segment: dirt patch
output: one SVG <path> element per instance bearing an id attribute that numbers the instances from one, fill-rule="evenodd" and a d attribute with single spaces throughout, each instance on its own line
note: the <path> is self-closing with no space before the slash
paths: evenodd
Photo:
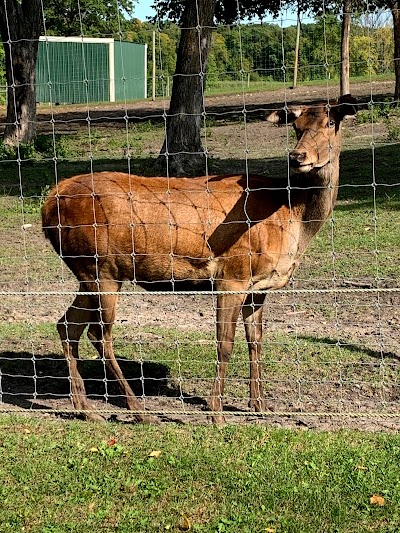
<path id="1" fill-rule="evenodd" d="M 330 316 L 320 308 L 332 309 L 332 300 L 315 295 L 303 296 L 289 294 L 268 295 L 264 315 L 264 385 L 268 414 L 256 417 L 247 406 L 247 387 L 248 371 L 243 371 L 242 377 L 228 377 L 225 402 L 226 420 L 231 423 L 253 423 L 284 427 L 329 430 L 352 428 L 375 431 L 400 429 L 399 409 L 400 393 L 398 335 L 400 325 L 399 296 L 375 297 L 366 294 L 350 295 L 336 302 L 338 315 Z M 181 382 L 171 378 L 168 363 L 147 361 L 147 345 L 171 342 L 163 337 L 163 329 L 177 331 L 183 351 L 185 333 L 198 332 L 206 336 L 196 342 L 205 344 L 210 356 L 210 366 L 215 358 L 215 349 L 208 336 L 215 329 L 214 302 L 210 296 L 160 296 L 143 293 L 139 296 L 122 296 L 116 325 L 121 328 L 115 341 L 130 346 L 141 346 L 141 360 L 130 361 L 123 358 L 120 362 L 124 373 L 147 410 L 157 413 L 160 420 L 181 423 L 209 423 L 206 401 L 211 389 L 211 378 L 196 378 L 183 373 Z M 0 357 L 3 407 L 27 409 L 32 413 L 45 409 L 55 410 L 45 416 L 66 416 L 70 410 L 68 368 L 61 354 L 61 346 L 53 339 L 16 339 Z M 124 409 L 119 390 L 111 380 L 105 389 L 103 363 L 98 359 L 81 360 L 81 369 L 93 407 L 122 422 L 132 422 L 134 418 Z M 17 321 L 29 320 L 34 325 L 38 319 L 50 324 L 58 319 L 65 308 L 54 298 L 37 298 L 24 313 L 20 306 Z M 337 350 L 352 349 L 360 356 L 357 362 L 337 359 L 314 364 L 308 351 L 313 349 L 313 340 L 332 346 Z M 271 345 L 278 347 L 281 338 L 291 341 L 287 354 L 274 355 Z M 172 345 L 167 360 L 175 360 L 183 355 Z M 243 337 L 243 325 L 238 323 L 238 338 Z M 230 365 L 238 365 L 237 356 L 234 352 Z M 27 316 L 29 308 L 35 310 L 36 316 Z M 190 362 L 183 361 L 190 370 Z"/>
<path id="2" fill-rule="evenodd" d="M 156 120 L 163 121 L 169 107 L 169 99 L 153 101 L 149 99 L 135 102 L 121 103 L 112 103 L 80 105 L 40 105 L 37 109 L 38 132 L 52 131 L 54 125 L 59 126 L 64 125 L 67 130 L 76 127 L 81 127 L 82 123 L 87 124 L 88 119 L 94 124 L 104 124 L 108 127 L 121 127 L 121 123 L 148 120 Z M 226 95 L 206 96 L 204 101 L 206 113 L 210 118 L 231 120 L 239 118 L 243 119 L 243 108 L 250 119 L 257 120 L 264 117 L 265 111 L 283 106 L 289 103 L 303 103 L 338 98 L 339 94 L 338 86 L 300 86 L 295 89 L 288 88 L 271 91 L 248 92 Z M 360 99 L 360 104 L 365 104 L 369 102 L 379 103 L 391 98 L 394 92 L 394 81 L 379 81 L 370 83 L 351 83 L 351 94 Z M 0 126 L 5 123 L 6 110 L 4 104 L 0 109 Z"/>
<path id="3" fill-rule="evenodd" d="M 230 119 L 243 115 L 243 107 L 252 117 L 257 118 L 257 112 L 263 114 L 267 108 L 273 109 L 283 106 L 287 103 L 301 103 L 339 98 L 339 90 L 337 86 L 300 86 L 295 89 L 288 88 L 271 91 L 249 92 L 227 95 L 205 96 L 204 102 L 207 115 L 218 117 L 223 116 Z M 140 119 L 151 119 L 158 118 L 163 121 L 169 107 L 169 100 L 158 99 L 154 101 L 148 100 L 124 104 L 120 103 L 116 104 L 109 103 L 104 104 L 73 106 L 55 106 L 51 107 L 39 106 L 38 111 L 39 128 L 42 122 L 47 122 L 52 116 L 56 121 L 87 120 L 89 111 L 91 119 L 97 122 L 103 121 L 109 124 L 114 120 L 121 121 Z M 360 98 L 360 103 L 366 103 L 370 101 L 377 103 L 382 102 L 393 95 L 394 89 L 394 81 L 380 81 L 369 84 L 363 83 L 351 83 L 351 95 Z"/>

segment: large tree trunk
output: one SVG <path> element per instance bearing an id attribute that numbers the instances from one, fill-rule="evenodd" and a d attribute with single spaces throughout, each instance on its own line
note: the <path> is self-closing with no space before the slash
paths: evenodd
<path id="1" fill-rule="evenodd" d="M 350 93 L 350 65 L 349 52 L 350 32 L 351 22 L 352 0 L 344 0 L 343 3 L 342 29 L 341 38 L 341 63 L 340 86 L 340 95 L 342 96 Z"/>
<path id="2" fill-rule="evenodd" d="M 167 116 L 166 135 L 159 159 L 166 160 L 168 174 L 181 175 L 196 172 L 202 166 L 204 172 L 204 163 L 205 155 L 201 140 L 201 124 L 203 109 L 204 76 L 206 71 L 211 43 L 213 22 L 216 0 L 186 0 L 181 22 L 181 33 L 171 97 L 170 108 Z"/>
<path id="3" fill-rule="evenodd" d="M 393 25 L 394 37 L 394 57 L 395 79 L 395 89 L 394 98 L 399 104 L 400 92 L 400 2 L 396 1 L 392 6 Z"/>
<path id="4" fill-rule="evenodd" d="M 4 144 L 13 145 L 32 142 L 36 135 L 36 122 L 35 73 L 39 39 L 43 25 L 43 18 L 41 0 L 24 0 L 20 3 L 16 0 L 1 0 L 0 5 L 0 31 L 4 45 L 5 55 L 7 90 L 7 110 L 6 125 L 4 133 Z"/>

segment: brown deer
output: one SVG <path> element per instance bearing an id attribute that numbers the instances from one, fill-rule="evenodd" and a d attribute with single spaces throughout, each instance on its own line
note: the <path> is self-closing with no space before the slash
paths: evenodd
<path id="1" fill-rule="evenodd" d="M 232 352 L 237 320 L 242 310 L 250 360 L 250 407 L 259 413 L 265 409 L 260 369 L 263 301 L 265 294 L 243 294 L 243 291 L 279 289 L 288 283 L 311 239 L 319 230 L 332 212 L 338 192 L 341 126 L 344 116 L 355 114 L 355 99 L 347 95 L 332 103 L 296 107 L 274 112 L 266 119 L 277 124 L 293 123 L 297 138 L 296 148 L 289 153 L 289 163 L 294 175 L 283 180 L 245 174 L 191 178 L 141 177 L 115 172 L 102 172 L 72 177 L 58 184 L 43 204 L 42 218 L 45 235 L 79 281 L 79 293 L 57 325 L 70 372 L 74 407 L 91 419 L 102 418 L 91 412 L 83 381 L 77 369 L 78 343 L 87 325 L 89 338 L 120 386 L 128 408 L 135 411 L 135 420 L 149 420 L 121 371 L 113 352 L 112 333 L 117 301 L 117 294 L 124 280 L 133 280 L 146 289 L 201 290 L 206 282 L 217 291 L 217 373 L 208 402 L 214 422 L 222 422 L 224 384 L 227 365 Z"/>

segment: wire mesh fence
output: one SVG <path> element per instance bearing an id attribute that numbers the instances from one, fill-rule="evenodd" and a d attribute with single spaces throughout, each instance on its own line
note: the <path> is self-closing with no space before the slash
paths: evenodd
<path id="1" fill-rule="evenodd" d="M 340 62 L 340 19 L 327 14 L 303 24 L 300 36 L 298 87 L 292 88 L 297 18 L 283 11 L 273 23 L 256 24 L 241 20 L 214 28 L 207 70 L 198 69 L 192 76 L 201 80 L 199 126 L 203 178 L 173 178 L 170 163 L 175 153 L 168 151 L 169 98 L 175 81 L 176 44 L 180 37 L 179 27 L 158 20 L 154 26 L 117 20 L 116 34 L 91 35 L 148 44 L 147 85 L 151 96 L 154 58 L 156 100 L 131 101 L 124 88 L 126 56 L 120 58 L 122 100 L 116 104 L 91 102 L 88 56 L 81 46 L 83 105 L 58 105 L 52 95 L 52 71 L 48 69 L 49 104 L 37 106 L 37 136 L 33 143 L 3 144 L 0 177 L 2 183 L 0 239 L 0 410 L 79 412 L 126 416 L 126 396 L 133 418 L 148 413 L 171 419 L 205 420 L 211 406 L 218 417 L 223 392 L 225 416 L 237 420 L 305 415 L 314 416 L 396 418 L 400 416 L 398 371 L 400 182 L 398 177 L 400 116 L 393 100 L 393 40 L 387 14 L 356 19 L 352 26 L 350 65 L 352 95 L 358 98 L 355 116 L 335 116 Z M 310 129 L 296 122 L 297 137 L 288 120 L 290 112 L 306 117 L 299 104 L 308 106 L 311 115 L 327 114 L 321 138 L 321 123 L 311 125 L 311 139 L 300 141 Z M 54 185 L 54 218 L 47 224 L 55 251 L 41 232 L 41 209 Z M 318 157 L 326 149 L 327 159 L 304 173 L 294 148 L 308 154 L 315 144 Z M 123 378 L 110 361 L 114 298 L 119 293 L 119 303 L 112 334 L 114 350 Z M 226 379 L 223 367 L 232 346 L 232 325 L 243 308 Z M 264 119 L 283 107 L 287 123 L 277 128 Z M 334 137 L 340 129 L 342 137 L 340 180 L 335 182 L 336 157 L 341 150 Z M 74 396 L 83 397 L 78 375 L 83 377 L 89 401 L 71 402 Z M 75 189 L 65 187 L 65 178 L 85 174 Z M 323 228 L 312 238 L 304 237 L 314 224 Z M 315 177 L 323 165 L 327 169 L 322 182 Z M 79 374 L 73 370 L 79 342 Z M 167 149 L 156 164 L 165 136 Z M 4 45 L 13 51 L 13 41 L 3 37 Z M 257 311 L 265 297 L 263 319 Z M 249 349 L 251 358 L 250 403 L 249 398 Z M 0 123 L 8 125 L 4 106 Z M 339 193 L 334 212 L 328 207 Z M 44 38 L 52 32 L 44 21 Z M 130 179 L 116 172 L 145 177 Z M 130 389 L 138 400 L 129 404 Z M 87 38 L 82 18 L 80 36 Z M 79 286 L 81 293 L 71 306 Z M 57 329 L 56 323 L 69 307 Z"/>

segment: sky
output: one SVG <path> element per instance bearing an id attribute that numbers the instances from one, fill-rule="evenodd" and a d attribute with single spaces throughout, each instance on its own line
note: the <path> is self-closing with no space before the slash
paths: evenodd
<path id="1" fill-rule="evenodd" d="M 155 13 L 151 6 L 154 2 L 154 0 L 140 0 L 134 3 L 134 17 L 144 21 L 150 16 L 154 15 Z M 296 16 L 292 13 L 288 13 L 285 20 L 277 19 L 265 20 L 268 22 L 272 22 L 276 24 L 282 24 L 283 26 L 294 25 L 296 24 Z M 302 19 L 303 23 L 308 23 L 313 20 L 305 17 Z"/>
<path id="2" fill-rule="evenodd" d="M 154 11 L 150 6 L 154 3 L 153 0 L 140 0 L 134 4 L 134 17 L 139 19 L 143 21 L 145 21 L 147 17 L 153 15 Z"/>

